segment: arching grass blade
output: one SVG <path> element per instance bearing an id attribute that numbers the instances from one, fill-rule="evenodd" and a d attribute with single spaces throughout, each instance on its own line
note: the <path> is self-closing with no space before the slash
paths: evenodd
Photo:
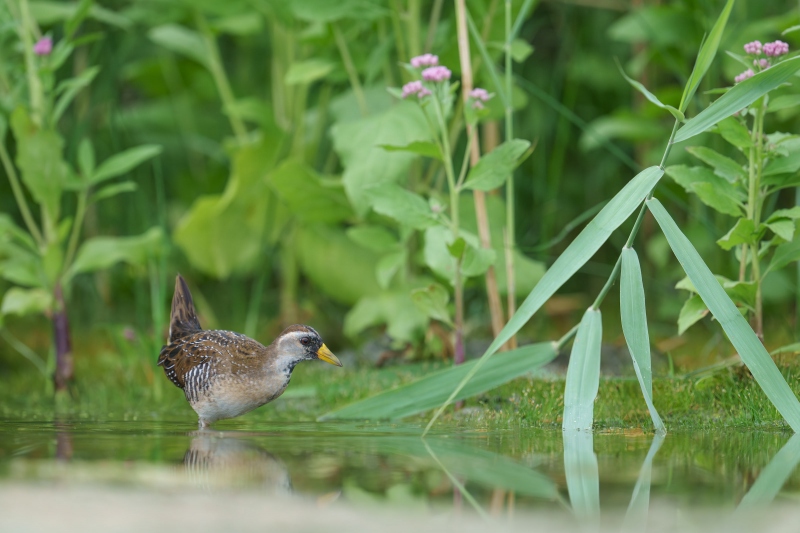
<path id="1" fill-rule="evenodd" d="M 461 390 L 498 349 L 514 335 L 568 279 L 589 260 L 608 238 L 634 211 L 663 175 L 664 171 L 655 166 L 644 170 L 632 179 L 600 212 L 583 230 L 548 270 L 498 335 L 477 363 L 456 387 L 428 424 L 425 431 L 427 432 L 444 409 L 459 395 Z"/>
<path id="2" fill-rule="evenodd" d="M 751 328 L 690 242 L 683 234 L 659 201 L 654 198 L 647 201 L 648 207 L 653 214 L 665 235 L 672 250 L 708 308 L 720 324 L 740 356 L 770 400 L 795 432 L 800 431 L 800 404 L 770 356 Z"/>
<path id="3" fill-rule="evenodd" d="M 562 427 L 563 431 L 580 430 L 591 430 L 593 421 L 593 406 L 599 388 L 600 354 L 602 335 L 602 320 L 600 311 L 590 308 L 585 313 L 578 329 L 571 353 L 566 378 Z"/>
<path id="4" fill-rule="evenodd" d="M 737 84 L 711 105 L 696 116 L 686 122 L 677 132 L 672 143 L 677 143 L 688 139 L 705 131 L 712 126 L 746 107 L 768 92 L 774 89 L 791 78 L 800 67 L 800 55 L 784 61 L 761 72 L 752 77 Z"/>
<path id="5" fill-rule="evenodd" d="M 637 254 L 633 248 L 625 248 L 622 253 L 622 261 L 620 289 L 621 320 L 625 339 L 633 361 L 634 368 L 655 428 L 658 433 L 666 433 L 664 425 L 654 406 L 652 396 L 652 383 L 651 356 L 646 314 L 645 297 L 640 265 Z"/>

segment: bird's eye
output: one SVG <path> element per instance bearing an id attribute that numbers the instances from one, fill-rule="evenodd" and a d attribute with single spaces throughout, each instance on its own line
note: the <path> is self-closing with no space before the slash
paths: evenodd
<path id="1" fill-rule="evenodd" d="M 304 337 L 300 339 L 300 343 L 303 345 L 307 345 L 310 343 L 310 339 L 308 337 Z"/>

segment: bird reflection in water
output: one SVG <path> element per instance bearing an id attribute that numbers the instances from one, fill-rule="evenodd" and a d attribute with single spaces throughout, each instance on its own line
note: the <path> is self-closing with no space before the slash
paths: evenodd
<path id="1" fill-rule="evenodd" d="M 287 468 L 283 462 L 262 448 L 246 440 L 227 436 L 223 433 L 203 431 L 192 434 L 193 438 L 183 460 L 184 467 L 192 483 L 205 489 L 258 488 L 272 494 L 290 494 L 292 489 L 290 476 Z"/>

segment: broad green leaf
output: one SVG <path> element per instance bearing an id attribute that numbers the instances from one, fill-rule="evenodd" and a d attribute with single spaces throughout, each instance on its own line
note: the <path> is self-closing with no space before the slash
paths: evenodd
<path id="1" fill-rule="evenodd" d="M 621 321 L 626 342 L 631 355 L 635 371 L 656 431 L 665 433 L 666 429 L 653 403 L 652 390 L 652 380 L 651 355 L 646 313 L 645 296 L 640 265 L 637 254 L 633 248 L 624 248 L 622 252 L 622 262 L 620 278 L 620 305 Z"/>
<path id="2" fill-rule="evenodd" d="M 157 44 L 169 50 L 194 60 L 207 68 L 211 63 L 206 45 L 201 35 L 194 31 L 182 26 L 174 24 L 167 24 L 150 29 L 148 36 L 151 40 Z"/>
<path id="3" fill-rule="evenodd" d="M 726 141 L 744 151 L 749 149 L 752 145 L 752 139 L 748 130 L 740 121 L 732 117 L 729 117 L 717 123 L 716 130 Z"/>
<path id="4" fill-rule="evenodd" d="M 340 182 L 319 175 L 305 163 L 295 160 L 287 160 L 267 176 L 267 182 L 287 207 L 290 213 L 299 220 L 308 223 L 337 223 L 353 217 L 353 213 Z"/>
<path id="5" fill-rule="evenodd" d="M 321 416 L 318 420 L 345 419 L 386 419 L 395 420 L 435 408 L 443 403 L 454 388 L 475 368 L 477 361 L 470 362 L 433 373 L 421 379 L 346 406 Z M 547 342 L 525 346 L 505 353 L 483 365 L 482 372 L 460 390 L 455 399 L 459 400 L 483 393 L 511 380 L 539 369 L 554 359 L 556 355 L 553 342 Z"/>
<path id="6" fill-rule="evenodd" d="M 687 274 L 692 280 L 700 295 L 731 341 L 737 352 L 767 396 L 795 432 L 800 431 L 800 404 L 761 342 L 689 241 L 683 234 L 657 199 L 650 199 L 647 204 L 668 240 L 673 251 Z"/>
<path id="7" fill-rule="evenodd" d="M 425 229 L 437 224 L 436 219 L 428 203 L 420 196 L 398 185 L 392 183 L 388 183 L 378 188 L 372 189 L 369 193 L 373 209 L 377 212 L 393 219 L 402 225 L 416 229 Z"/>
<path id="8" fill-rule="evenodd" d="M 575 517 L 588 523 L 594 523 L 600 516 L 599 474 L 597 458 L 593 449 L 593 435 L 591 431 L 569 431 L 563 433 L 564 459 L 564 470 L 571 507 Z"/>
<path id="9" fill-rule="evenodd" d="M 672 143 L 681 142 L 701 133 L 725 118 L 746 107 L 765 94 L 791 79 L 800 67 L 800 57 L 795 56 L 758 73 L 754 76 L 734 86 L 725 94 L 696 116 L 686 122 L 677 132 Z"/>
<path id="10" fill-rule="evenodd" d="M 243 11 L 243 12 L 222 17 L 213 21 L 212 25 L 214 29 L 220 32 L 238 36 L 251 36 L 259 34 L 263 31 L 263 19 L 254 13 Z"/>
<path id="11" fill-rule="evenodd" d="M 778 219 L 765 223 L 765 226 L 772 230 L 774 234 L 782 238 L 787 242 L 792 240 L 795 232 L 795 222 L 790 219 L 787 218 L 783 219 Z"/>
<path id="12" fill-rule="evenodd" d="M 699 295 L 695 294 L 688 298 L 684 303 L 679 314 L 678 321 L 678 335 L 682 335 L 687 329 L 699 321 L 707 315 L 709 311 L 702 299 Z"/>
<path id="13" fill-rule="evenodd" d="M 643 95 L 649 101 L 660 108 L 666 110 L 678 120 L 684 122 L 685 118 L 682 112 L 674 107 L 663 103 L 641 83 L 631 78 L 627 75 L 617 59 L 615 58 L 618 69 L 624 78 L 629 84 Z"/>
<path id="14" fill-rule="evenodd" d="M 89 178 L 94 174 L 95 166 L 95 155 L 93 146 L 91 140 L 87 137 L 82 139 L 78 148 L 78 167 L 81 173 L 82 181 L 88 183 Z"/>
<path id="15" fill-rule="evenodd" d="M 453 326 L 447 306 L 450 298 L 449 293 L 445 288 L 438 284 L 432 284 L 424 288 L 416 289 L 411 292 L 411 297 L 418 309 L 427 316 Z"/>
<path id="16" fill-rule="evenodd" d="M 483 366 L 489 362 L 498 349 L 520 330 L 551 296 L 587 262 L 609 237 L 633 212 L 655 186 L 663 175 L 663 170 L 658 167 L 649 167 L 638 174 L 600 211 L 551 266 L 533 290 L 523 302 L 473 368 L 456 387 L 428 424 L 426 432 L 448 404 L 453 400 Z"/>
<path id="17" fill-rule="evenodd" d="M 382 257 L 377 263 L 375 275 L 379 286 L 383 289 L 388 289 L 392 279 L 398 271 L 401 271 L 407 261 L 407 255 L 405 250 L 391 253 Z"/>
<path id="18" fill-rule="evenodd" d="M 30 2 L 30 10 L 33 17 L 40 24 L 49 26 L 56 22 L 72 19 L 79 15 L 79 11 L 82 7 L 82 3 L 74 2 L 35 0 Z M 132 24 L 131 19 L 116 12 L 105 8 L 99 5 L 92 5 L 89 9 L 89 16 L 101 22 L 121 28 L 129 28 Z"/>
<path id="19" fill-rule="evenodd" d="M 397 237 L 384 227 L 360 225 L 351 227 L 346 230 L 347 236 L 352 240 L 363 247 L 377 253 L 384 253 L 398 248 L 399 244 Z"/>
<path id="20" fill-rule="evenodd" d="M 696 146 L 694 147 L 688 147 L 687 151 L 714 169 L 714 173 L 730 182 L 734 182 L 740 179 L 744 179 L 747 173 L 742 166 L 732 159 L 704 146 Z"/>
<path id="21" fill-rule="evenodd" d="M 402 151 L 414 153 L 433 158 L 438 160 L 442 160 L 442 155 L 439 146 L 435 143 L 427 141 L 415 141 L 406 145 L 400 146 L 385 144 L 379 146 L 389 152 Z"/>
<path id="22" fill-rule="evenodd" d="M 735 516 L 744 511 L 752 511 L 759 508 L 765 508 L 768 504 L 772 503 L 800 462 L 800 434 L 794 434 L 760 472 L 757 478 L 736 508 Z"/>
<path id="23" fill-rule="evenodd" d="M 438 224 L 425 230 L 423 256 L 425 263 L 438 275 L 445 279 L 452 285 L 454 284 L 457 261 L 456 255 L 462 256 L 463 261 L 467 263 L 467 255 L 470 255 L 468 269 L 469 275 L 477 275 L 484 272 L 496 257 L 493 250 L 483 250 L 477 236 L 466 231 L 460 231 L 460 236 L 456 241 L 450 228 Z M 464 274 L 464 264 L 462 264 L 462 274 Z"/>
<path id="24" fill-rule="evenodd" d="M 40 314 L 52 310 L 53 300 L 52 295 L 48 292 L 41 288 L 25 289 L 17 287 L 13 287 L 7 290 L 0 306 L 0 316 L 11 315 L 23 316 L 33 314 Z"/>
<path id="25" fill-rule="evenodd" d="M 404 342 L 410 342 L 417 341 L 423 334 L 428 322 L 428 317 L 417 309 L 408 290 L 402 289 L 395 291 L 381 291 L 376 294 L 362 297 L 346 314 L 344 320 L 344 334 L 350 338 L 357 339 L 359 334 L 369 327 L 386 325 L 386 332 L 392 339 Z"/>
<path id="26" fill-rule="evenodd" d="M 652 468 L 653 459 L 664 442 L 664 435 L 658 431 L 654 436 L 653 440 L 640 470 L 623 523 L 622 531 L 646 531 L 648 522 Z"/>
<path id="27" fill-rule="evenodd" d="M 736 197 L 732 194 L 725 194 L 729 191 L 722 189 L 711 183 L 706 182 L 702 183 L 693 183 L 691 187 L 693 191 L 703 203 L 719 212 L 734 216 L 741 216 L 743 213 L 742 208 Z M 739 191 L 731 191 L 735 193 Z"/>
<path id="28" fill-rule="evenodd" d="M 378 3 L 365 0 L 338 0 L 334 2 L 327 0 L 294 0 L 287 4 L 298 19 L 310 22 L 322 23 L 333 22 L 345 19 L 371 20 L 388 15 L 387 10 Z"/>
<path id="29" fill-rule="evenodd" d="M 789 94 L 785 95 L 781 95 L 771 99 L 770 100 L 767 106 L 767 112 L 773 112 L 800 106 L 800 95 L 796 94 Z"/>
<path id="30" fill-rule="evenodd" d="M 480 246 L 474 246 L 469 244 L 464 249 L 464 254 L 461 266 L 461 273 L 466 278 L 483 275 L 496 261 L 496 252 L 492 249 L 487 249 Z"/>
<path id="31" fill-rule="evenodd" d="M 503 143 L 487 154 L 483 155 L 474 167 L 470 170 L 463 188 L 488 191 L 499 187 L 505 183 L 518 165 L 521 158 L 532 144 L 528 140 L 513 139 Z"/>
<path id="32" fill-rule="evenodd" d="M 784 218 L 788 218 L 793 220 L 800 219 L 800 206 L 796 206 L 791 208 L 785 209 L 780 209 L 776 210 L 768 217 L 767 222 L 771 222 L 780 219 Z"/>
<path id="33" fill-rule="evenodd" d="M 511 41 L 510 51 L 510 55 L 515 62 L 522 63 L 534 52 L 534 47 L 526 41 L 522 39 L 515 39 Z"/>
<path id="34" fill-rule="evenodd" d="M 90 184 L 95 185 L 106 180 L 119 176 L 128 172 L 140 164 L 157 155 L 162 151 L 162 147 L 155 145 L 144 145 L 129 149 L 110 157 L 101 163 L 90 179 Z"/>
<path id="35" fill-rule="evenodd" d="M 324 78 L 335 68 L 332 62 L 322 59 L 309 59 L 291 64 L 285 76 L 285 84 L 289 86 L 296 85 L 307 85 Z"/>
<path id="36" fill-rule="evenodd" d="M 725 250 L 729 250 L 735 246 L 743 244 L 751 244 L 755 243 L 757 237 L 754 224 L 752 220 L 747 218 L 740 218 L 726 235 L 716 241 L 719 246 Z"/>
<path id="37" fill-rule="evenodd" d="M 800 260 L 800 239 L 794 241 L 785 243 L 778 246 L 775 251 L 769 265 L 763 275 L 771 271 L 779 270 L 790 263 Z"/>
<path id="38" fill-rule="evenodd" d="M 778 175 L 765 176 L 761 183 L 765 187 L 773 187 L 768 191 L 771 193 L 783 189 L 793 187 L 800 187 L 800 174 L 776 174 Z"/>
<path id="39" fill-rule="evenodd" d="M 740 304 L 746 307 L 754 308 L 757 288 L 755 281 L 742 281 L 726 280 L 720 276 L 715 276 L 721 283 L 726 293 L 734 303 Z"/>
<path id="40" fill-rule="evenodd" d="M 116 196 L 123 193 L 136 191 L 137 187 L 137 183 L 130 181 L 126 181 L 119 183 L 114 183 L 103 187 L 91 195 L 90 202 L 95 202 Z"/>
<path id="41" fill-rule="evenodd" d="M 585 313 L 581 321 L 571 352 L 566 377 L 564 396 L 564 406 L 562 427 L 563 431 L 576 430 L 584 430 L 591 431 L 593 422 L 593 409 L 599 386 L 599 380 L 602 333 L 601 311 L 589 308 Z"/>
<path id="42" fill-rule="evenodd" d="M 796 173 L 800 168 L 800 152 L 794 152 L 785 157 L 779 157 L 770 161 L 764 169 L 762 176 L 768 176 L 787 173 Z"/>
<path id="43" fill-rule="evenodd" d="M 60 84 L 57 90 L 60 94 L 53 109 L 52 120 L 54 124 L 57 124 L 69 105 L 79 92 L 90 84 L 99 72 L 99 67 L 90 67 L 83 71 L 79 76 L 65 81 Z"/>
<path id="44" fill-rule="evenodd" d="M 684 90 L 679 107 L 680 111 L 685 111 L 712 62 L 717 52 L 718 47 L 734 3 L 734 0 L 728 0 L 726 4 L 708 36 L 703 43 L 698 54 L 694 67 Z"/>
<path id="45" fill-rule="evenodd" d="M 685 165 L 674 165 L 666 168 L 667 175 L 680 185 L 688 192 L 696 194 L 702 202 L 720 212 L 734 216 L 739 216 L 743 213 L 739 204 L 744 198 L 744 193 L 737 186 L 718 176 L 706 167 L 689 167 Z"/>
<path id="46" fill-rule="evenodd" d="M 86 240 L 79 248 L 74 262 L 69 269 L 68 276 L 73 276 L 80 273 L 90 272 L 108 268 L 119 262 L 124 262 L 134 266 L 143 267 L 147 265 L 148 260 L 163 255 L 166 249 L 165 237 L 160 227 L 153 227 L 141 235 L 128 237 L 97 237 Z"/>

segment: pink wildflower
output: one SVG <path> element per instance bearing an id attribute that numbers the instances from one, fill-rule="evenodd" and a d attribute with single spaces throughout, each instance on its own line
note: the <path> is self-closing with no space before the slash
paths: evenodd
<path id="1" fill-rule="evenodd" d="M 765 55 L 774 57 L 779 56 L 785 54 L 789 52 L 789 45 L 783 41 L 777 40 L 771 43 L 767 43 L 763 45 L 763 50 Z"/>
<path id="2" fill-rule="evenodd" d="M 755 55 L 759 55 L 762 50 L 762 43 L 758 40 L 751 42 L 744 45 L 744 49 L 746 53 Z"/>
<path id="3" fill-rule="evenodd" d="M 435 66 L 438 65 L 438 56 L 427 53 L 422 55 L 411 58 L 410 62 L 413 67 L 416 68 Z"/>
<path id="4" fill-rule="evenodd" d="M 746 71 L 735 77 L 735 83 L 739 83 L 745 80 L 754 76 L 755 74 L 753 70 L 751 69 L 747 69 Z"/>
<path id="5" fill-rule="evenodd" d="M 493 95 L 489 94 L 485 89 L 481 88 L 475 88 L 470 92 L 469 96 L 475 99 L 480 101 L 485 102 L 492 98 Z"/>
<path id="6" fill-rule="evenodd" d="M 41 56 L 49 55 L 51 53 L 53 44 L 50 37 L 45 36 L 36 42 L 33 48 L 34 54 Z"/>
<path id="7" fill-rule="evenodd" d="M 450 79 L 452 73 L 449 69 L 443 66 L 434 66 L 426 69 L 422 71 L 422 76 L 424 80 L 428 81 L 439 82 L 444 81 Z"/>
<path id="8" fill-rule="evenodd" d="M 769 68 L 770 64 L 769 60 L 767 59 L 762 58 L 760 59 L 754 59 L 753 61 L 753 65 L 760 68 L 762 70 Z"/>
<path id="9" fill-rule="evenodd" d="M 409 96 L 420 93 L 420 91 L 425 90 L 422 84 L 422 82 L 417 80 L 418 81 L 413 81 L 406 84 L 402 87 L 402 98 L 406 98 Z"/>
<path id="10" fill-rule="evenodd" d="M 426 88 L 423 87 L 417 94 L 418 98 L 422 99 L 423 97 L 428 96 L 432 94 L 431 91 Z"/>

